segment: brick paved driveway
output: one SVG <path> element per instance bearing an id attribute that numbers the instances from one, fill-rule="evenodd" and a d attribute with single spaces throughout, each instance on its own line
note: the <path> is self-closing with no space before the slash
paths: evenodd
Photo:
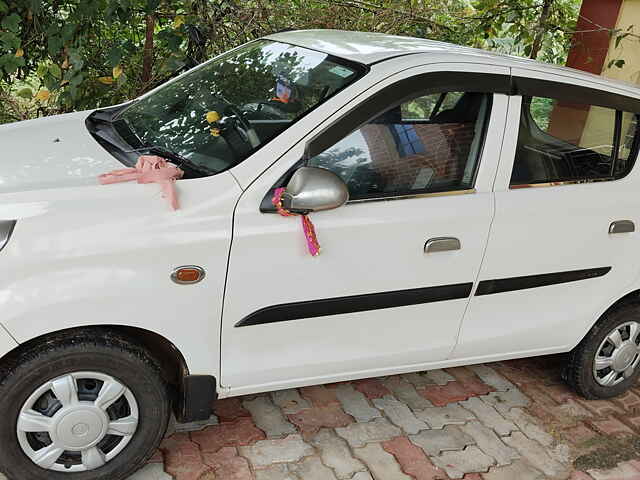
<path id="1" fill-rule="evenodd" d="M 148 465 L 130 480 L 337 480 L 416 480 L 439 479 L 493 480 L 566 479 L 640 479 L 640 389 L 612 401 L 584 401 L 567 389 L 559 379 L 563 356 L 551 356 L 302 388 L 218 401 L 212 424 L 198 431 L 184 432 L 197 426 L 178 426 L 178 431 L 164 441 L 160 450 Z"/>

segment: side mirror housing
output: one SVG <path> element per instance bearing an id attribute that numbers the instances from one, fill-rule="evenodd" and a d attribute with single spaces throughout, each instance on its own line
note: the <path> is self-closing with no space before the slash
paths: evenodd
<path id="1" fill-rule="evenodd" d="M 349 198 L 348 187 L 342 179 L 331 171 L 321 168 L 304 166 L 295 171 L 288 184 L 282 197 L 283 208 L 296 213 L 307 213 L 337 208 L 346 203 Z"/>

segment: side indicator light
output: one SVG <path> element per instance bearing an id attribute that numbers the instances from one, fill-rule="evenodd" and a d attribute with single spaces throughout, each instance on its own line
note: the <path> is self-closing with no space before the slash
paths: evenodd
<path id="1" fill-rule="evenodd" d="M 184 285 L 187 284 L 192 284 L 200 282 L 205 276 L 205 272 L 203 268 L 195 265 L 188 265 L 177 267 L 171 274 L 171 278 L 175 283 Z"/>

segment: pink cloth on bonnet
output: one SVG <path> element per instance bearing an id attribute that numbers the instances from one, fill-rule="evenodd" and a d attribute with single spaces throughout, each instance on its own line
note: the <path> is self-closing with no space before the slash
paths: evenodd
<path id="1" fill-rule="evenodd" d="M 167 198 L 173 210 L 177 210 L 179 206 L 175 186 L 175 181 L 183 176 L 184 172 L 173 164 L 158 156 L 144 155 L 139 157 L 135 167 L 116 170 L 103 174 L 98 177 L 99 182 L 104 185 L 109 184 L 136 180 L 138 184 L 154 183 L 158 183 L 161 187 L 164 198 Z"/>

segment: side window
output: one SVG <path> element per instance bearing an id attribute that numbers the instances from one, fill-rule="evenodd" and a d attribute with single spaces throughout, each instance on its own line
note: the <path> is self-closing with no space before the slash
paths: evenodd
<path id="1" fill-rule="evenodd" d="M 623 177 L 631 170 L 638 148 L 639 115 L 594 105 L 571 103 L 550 98 L 536 97 L 523 97 L 517 149 L 511 179 L 511 187 L 524 186 L 532 184 L 568 181 L 585 182 L 603 180 L 611 180 Z"/>
<path id="2" fill-rule="evenodd" d="M 325 151 L 308 160 L 308 165 L 329 169 L 340 176 L 349 187 L 350 199 L 354 200 L 390 196 L 399 196 L 468 189 L 473 187 L 475 175 L 483 142 L 485 127 L 489 117 L 492 96 L 483 93 L 444 92 L 417 97 L 385 112 Z"/>

